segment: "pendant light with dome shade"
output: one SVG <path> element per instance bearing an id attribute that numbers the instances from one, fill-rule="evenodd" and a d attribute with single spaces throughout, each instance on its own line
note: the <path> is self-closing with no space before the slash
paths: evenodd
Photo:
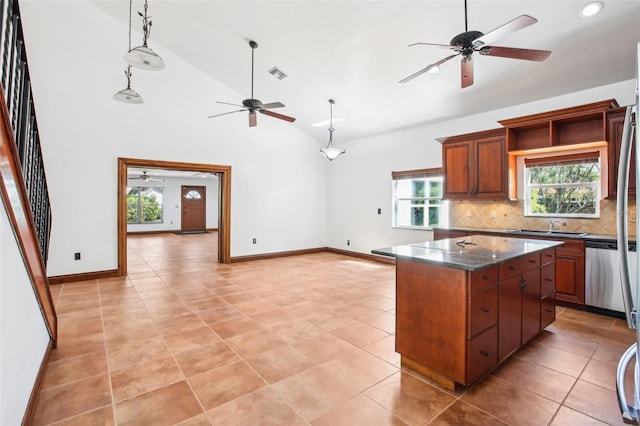
<path id="1" fill-rule="evenodd" d="M 131 80 L 132 74 L 131 70 L 132 66 L 128 65 L 124 72 L 127 79 L 127 86 L 125 89 L 121 90 L 114 95 L 113 98 L 118 101 L 125 103 L 134 104 L 140 104 L 144 102 L 142 97 L 135 90 L 131 89 Z M 130 0 L 129 17 L 129 50 L 131 50 L 131 24 L 132 4 L 132 0 Z"/>
<path id="2" fill-rule="evenodd" d="M 332 139 L 334 130 L 332 123 L 333 123 L 333 106 L 336 102 L 332 99 L 329 99 L 330 107 L 330 125 L 329 129 L 328 129 L 330 133 L 329 142 L 326 148 L 321 149 L 320 151 L 329 161 L 333 161 L 335 159 L 340 155 L 346 152 L 346 150 L 338 148 L 334 148 Z"/>
<path id="3" fill-rule="evenodd" d="M 143 99 L 135 90 L 131 89 L 130 85 L 132 73 L 131 72 L 131 64 L 124 71 L 127 78 L 127 87 L 114 95 L 114 99 L 121 102 L 133 104 L 140 104 L 144 102 Z"/>
<path id="4" fill-rule="evenodd" d="M 165 64 L 162 58 L 149 47 L 147 42 L 149 37 L 152 24 L 151 18 L 148 14 L 148 2 L 145 0 L 144 7 L 144 13 L 138 12 L 138 16 L 142 17 L 143 28 L 143 44 L 132 49 L 129 46 L 129 50 L 124 59 L 130 64 L 141 69 L 155 71 L 165 69 Z"/>

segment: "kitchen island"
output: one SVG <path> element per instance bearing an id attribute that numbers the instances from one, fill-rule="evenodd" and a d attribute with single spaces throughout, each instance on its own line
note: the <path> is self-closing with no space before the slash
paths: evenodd
<path id="1" fill-rule="evenodd" d="M 413 370 L 450 389 L 471 385 L 555 320 L 555 249 L 563 242 L 493 236 L 475 235 L 457 239 L 449 239 L 377 249 L 371 253 L 396 257 L 396 352 L 400 353 L 402 365 Z"/>

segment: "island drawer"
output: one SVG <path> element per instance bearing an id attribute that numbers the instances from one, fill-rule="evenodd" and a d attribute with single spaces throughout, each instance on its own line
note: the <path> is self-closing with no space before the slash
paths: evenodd
<path id="1" fill-rule="evenodd" d="M 500 265 L 499 275 L 501 281 L 522 274 L 522 273 L 540 266 L 540 253 L 539 252 L 520 257 L 511 261 L 506 262 Z"/>
<path id="2" fill-rule="evenodd" d="M 497 323 L 498 319 L 498 287 L 495 286 L 476 293 L 470 296 L 469 310 L 469 314 L 468 318 L 469 322 L 468 330 L 469 330 L 468 338 L 471 338 Z"/>
<path id="3" fill-rule="evenodd" d="M 477 271 L 471 272 L 470 275 L 470 288 L 471 292 L 483 289 L 491 286 L 497 284 L 498 280 L 498 267 L 496 266 Z"/>
<path id="4" fill-rule="evenodd" d="M 556 303 L 554 294 L 548 294 L 541 299 L 541 330 L 545 328 L 553 322 L 555 321 L 555 307 Z"/>
<path id="5" fill-rule="evenodd" d="M 496 325 L 469 341 L 468 347 L 467 366 L 467 383 L 472 383 L 481 377 L 497 365 L 498 357 L 497 358 L 498 336 L 497 325 Z"/>
<path id="6" fill-rule="evenodd" d="M 555 262 L 550 264 L 544 265 L 541 269 L 541 295 L 543 296 L 550 293 L 555 293 Z"/>
<path id="7" fill-rule="evenodd" d="M 543 265 L 555 262 L 555 248 L 550 248 L 543 251 L 542 250 L 541 257 L 541 264 Z"/>

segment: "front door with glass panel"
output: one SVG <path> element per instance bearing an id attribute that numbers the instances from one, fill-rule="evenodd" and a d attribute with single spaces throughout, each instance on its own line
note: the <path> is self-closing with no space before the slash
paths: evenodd
<path id="1" fill-rule="evenodd" d="M 205 232 L 206 228 L 206 209 L 205 205 L 206 197 L 206 187 L 202 186 L 182 186 L 181 198 L 182 202 L 182 211 L 181 232 L 185 233 L 194 232 Z"/>

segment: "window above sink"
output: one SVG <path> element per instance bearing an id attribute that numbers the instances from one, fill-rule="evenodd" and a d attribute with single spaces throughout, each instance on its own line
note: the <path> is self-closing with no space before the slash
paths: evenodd
<path id="1" fill-rule="evenodd" d="M 600 201 L 603 197 L 603 184 L 606 188 L 607 173 L 606 168 L 606 149 L 592 148 L 586 150 L 531 154 L 518 156 L 519 170 L 522 199 L 524 199 L 524 216 L 533 217 L 590 218 L 598 219 L 600 215 Z"/>

